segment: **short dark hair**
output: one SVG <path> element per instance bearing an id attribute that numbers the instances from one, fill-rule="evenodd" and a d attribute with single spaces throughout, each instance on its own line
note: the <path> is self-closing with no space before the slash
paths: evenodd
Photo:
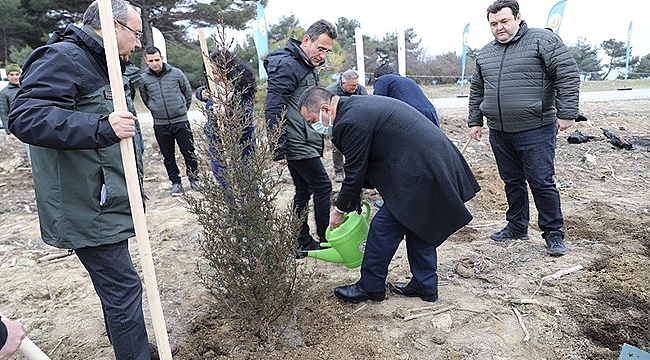
<path id="1" fill-rule="evenodd" d="M 519 13 L 519 5 L 517 0 L 497 0 L 487 8 L 487 17 L 489 21 L 489 14 L 495 14 L 502 10 L 502 9 L 507 7 L 511 9 L 512 13 L 515 18 Z"/>
<path id="2" fill-rule="evenodd" d="M 386 63 L 379 65 L 375 70 L 373 74 L 374 78 L 378 78 L 383 75 L 397 73 L 394 66 L 390 64 Z"/>
<path id="3" fill-rule="evenodd" d="M 299 100 L 298 105 L 299 110 L 305 107 L 308 111 L 313 112 L 317 111 L 321 105 L 329 103 L 334 95 L 333 93 L 322 87 L 318 86 L 311 86 L 302 94 Z"/>
<path id="4" fill-rule="evenodd" d="M 307 30 L 306 33 L 313 41 L 321 35 L 321 34 L 325 34 L 332 39 L 337 39 L 338 34 L 335 26 L 328 21 L 323 19 L 321 19 L 312 24 Z"/>
<path id="5" fill-rule="evenodd" d="M 152 47 L 148 47 L 145 51 L 146 56 L 147 55 L 160 54 L 162 55 L 160 51 L 157 47 L 151 46 Z"/>

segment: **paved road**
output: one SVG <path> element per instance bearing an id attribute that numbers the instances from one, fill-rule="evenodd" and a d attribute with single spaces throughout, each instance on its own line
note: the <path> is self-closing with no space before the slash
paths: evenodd
<path id="1" fill-rule="evenodd" d="M 623 100 L 644 99 L 650 99 L 650 89 L 632 89 L 630 90 L 622 90 L 595 92 L 584 92 L 580 94 L 580 101 L 585 102 Z M 430 99 L 436 108 L 468 108 L 468 97 L 462 98 L 450 98 Z M 203 123 L 205 118 L 202 112 L 198 110 L 190 110 L 188 113 L 188 117 L 193 121 L 198 121 L 199 123 Z M 152 123 L 152 119 L 150 113 L 138 113 L 138 119 L 143 123 Z"/>
<path id="2" fill-rule="evenodd" d="M 604 101 L 621 100 L 644 99 L 650 99 L 650 89 L 633 89 L 629 90 L 622 90 L 595 92 L 584 92 L 580 94 L 580 101 L 583 102 Z M 431 99 L 436 108 L 468 108 L 468 97 L 463 98 L 453 98 Z"/>

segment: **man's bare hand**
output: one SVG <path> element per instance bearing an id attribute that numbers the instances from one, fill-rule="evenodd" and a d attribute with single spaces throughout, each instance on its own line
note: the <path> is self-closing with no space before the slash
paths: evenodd
<path id="1" fill-rule="evenodd" d="M 22 341 L 26 335 L 23 325 L 19 321 L 14 321 L 2 320 L 6 327 L 7 331 L 7 337 L 6 342 L 0 350 L 0 360 L 9 359 L 18 349 Z"/>
<path id="2" fill-rule="evenodd" d="M 559 131 L 563 131 L 569 128 L 573 125 L 575 121 L 573 120 L 558 119 L 557 122 Z"/>
<path id="3" fill-rule="evenodd" d="M 330 219 L 329 224 L 330 229 L 335 229 L 340 226 L 341 223 L 343 222 L 344 214 L 341 213 L 335 210 L 332 210 L 329 219 Z"/>
<path id="4" fill-rule="evenodd" d="M 471 126 L 470 129 L 469 136 L 473 139 L 477 141 L 481 141 L 482 137 L 482 127 L 480 126 Z"/>
<path id="5" fill-rule="evenodd" d="M 129 138 L 135 136 L 136 130 L 135 122 L 137 119 L 133 114 L 127 111 L 115 111 L 109 115 L 109 119 L 108 120 L 112 128 L 115 133 L 120 139 Z"/>

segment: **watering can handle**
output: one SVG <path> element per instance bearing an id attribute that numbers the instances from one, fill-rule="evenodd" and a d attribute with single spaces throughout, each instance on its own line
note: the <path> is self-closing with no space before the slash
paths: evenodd
<path id="1" fill-rule="evenodd" d="M 365 207 L 366 208 L 365 213 L 366 222 L 369 222 L 371 210 L 371 206 L 369 202 L 365 200 L 362 201 L 362 202 Z"/>

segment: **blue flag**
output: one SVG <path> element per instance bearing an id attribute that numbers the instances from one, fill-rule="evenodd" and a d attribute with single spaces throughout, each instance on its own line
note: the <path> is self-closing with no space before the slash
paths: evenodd
<path id="1" fill-rule="evenodd" d="M 268 54 L 269 50 L 268 35 L 268 30 L 263 7 L 261 3 L 257 1 L 257 25 L 254 31 L 253 36 L 258 57 L 258 64 L 259 74 L 260 80 L 267 80 L 267 75 L 263 65 L 263 61 L 264 57 Z"/>
<path id="2" fill-rule="evenodd" d="M 557 34 L 559 31 L 561 23 L 566 2 L 566 0 L 562 0 L 555 4 L 550 11 L 548 16 L 547 23 L 546 27 L 550 29 Z"/>
<path id="3" fill-rule="evenodd" d="M 630 46 L 632 30 L 632 26 L 633 22 L 631 21 L 629 25 L 629 27 L 627 37 L 626 59 L 626 68 L 625 77 L 626 81 L 629 73 L 629 64 L 631 48 Z"/>
<path id="4" fill-rule="evenodd" d="M 468 38 L 469 28 L 470 24 L 469 23 L 465 25 L 463 33 L 463 37 L 462 39 L 463 43 L 461 61 L 461 87 L 463 86 L 464 82 L 464 75 L 466 64 L 466 60 L 467 48 Z"/>

